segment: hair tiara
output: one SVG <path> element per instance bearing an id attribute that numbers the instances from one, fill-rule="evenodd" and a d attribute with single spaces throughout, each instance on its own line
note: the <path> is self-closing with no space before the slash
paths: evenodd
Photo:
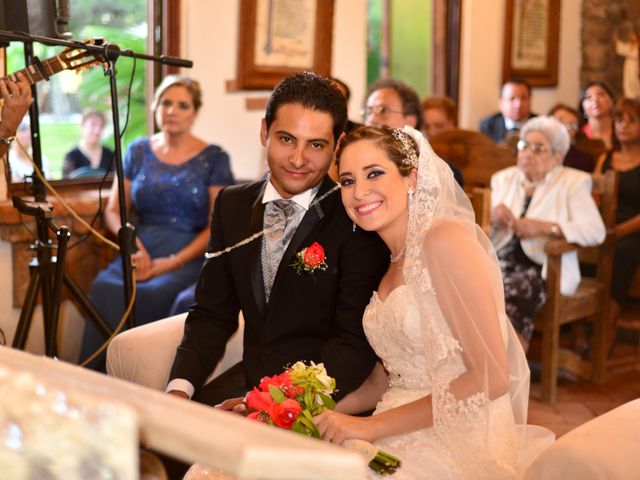
<path id="1" fill-rule="evenodd" d="M 403 166 L 416 167 L 418 166 L 418 156 L 416 150 L 412 141 L 407 133 L 400 129 L 393 129 L 392 136 L 402 144 L 402 151 L 404 155 Z"/>

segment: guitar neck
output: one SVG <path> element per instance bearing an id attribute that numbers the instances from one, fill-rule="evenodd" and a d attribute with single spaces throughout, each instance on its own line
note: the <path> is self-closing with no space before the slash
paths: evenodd
<path id="1" fill-rule="evenodd" d="M 34 64 L 30 65 L 25 68 L 1 78 L 3 80 L 10 80 L 16 82 L 19 80 L 17 74 L 22 73 L 31 86 L 39 81 L 48 79 L 51 76 L 67 68 L 63 61 L 58 56 L 47 59 L 41 62 L 36 57 Z"/>

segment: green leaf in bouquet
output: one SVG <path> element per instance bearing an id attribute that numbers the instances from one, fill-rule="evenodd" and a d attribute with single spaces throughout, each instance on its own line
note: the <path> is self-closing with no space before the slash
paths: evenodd
<path id="1" fill-rule="evenodd" d="M 286 397 L 282 391 L 278 388 L 272 385 L 269 385 L 269 392 L 273 400 L 277 403 L 282 403 L 286 398 Z"/>
<path id="2" fill-rule="evenodd" d="M 328 409 L 333 410 L 335 409 L 336 405 L 335 401 L 328 395 L 321 392 L 318 392 L 319 395 L 322 400 L 324 407 Z"/>
<path id="3" fill-rule="evenodd" d="M 310 390 L 306 389 L 304 393 L 304 405 L 308 407 L 308 408 L 312 408 L 312 407 L 314 403 L 314 396 Z"/>
<path id="4" fill-rule="evenodd" d="M 298 416 L 297 421 L 298 421 L 309 429 L 305 432 L 306 434 L 316 438 L 320 438 L 320 434 L 313 420 L 308 418 L 309 413 L 307 410 L 303 410 L 303 416 Z"/>

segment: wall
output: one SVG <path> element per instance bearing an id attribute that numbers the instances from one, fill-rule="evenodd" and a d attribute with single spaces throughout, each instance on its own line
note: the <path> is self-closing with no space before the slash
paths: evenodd
<path id="1" fill-rule="evenodd" d="M 462 128 L 477 129 L 480 119 L 498 110 L 498 100 L 502 79 L 502 55 L 503 49 L 505 0 L 463 0 L 461 60 L 460 101 L 459 123 Z M 545 114 L 557 101 L 577 105 L 580 89 L 580 31 L 581 25 L 580 16 L 582 0 L 561 0 L 559 60 L 559 77 L 558 86 L 551 88 L 534 88 L 532 99 L 532 108 L 534 112 Z"/>
<path id="2" fill-rule="evenodd" d="M 245 99 L 249 97 L 269 96 L 267 91 L 225 93 L 225 81 L 234 79 L 236 71 L 236 48 L 238 33 L 239 2 L 223 0 L 188 0 L 184 2 L 185 31 L 183 56 L 194 61 L 194 67 L 189 73 L 203 82 L 204 102 L 195 131 L 199 135 L 208 140 L 221 145 L 229 152 L 236 177 L 245 179 L 256 178 L 262 171 L 262 149 L 259 139 L 260 121 L 264 111 L 246 111 Z M 335 0 L 332 73 L 347 83 L 351 89 L 350 116 L 355 119 L 359 117 L 360 101 L 364 95 L 366 79 L 366 0 Z"/>
<path id="3" fill-rule="evenodd" d="M 582 11 L 582 60 L 582 84 L 584 85 L 591 81 L 596 80 L 604 81 L 612 90 L 617 98 L 623 96 L 623 74 L 624 58 L 616 53 L 614 38 L 618 37 L 622 41 L 629 42 L 632 31 L 640 34 L 640 2 L 636 0 L 609 0 L 605 3 L 601 0 L 584 0 Z M 627 91 L 627 96 L 634 96 L 634 92 Z"/>

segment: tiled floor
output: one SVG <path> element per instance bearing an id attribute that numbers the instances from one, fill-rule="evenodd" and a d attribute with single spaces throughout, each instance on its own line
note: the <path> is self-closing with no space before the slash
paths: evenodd
<path id="1" fill-rule="evenodd" d="M 529 408 L 529 423 L 541 425 L 551 429 L 558 437 L 587 421 L 633 399 L 640 398 L 640 364 L 637 360 L 623 363 L 623 359 L 633 359 L 638 347 L 638 327 L 640 327 L 640 305 L 636 305 L 633 309 L 626 311 L 623 316 L 623 325 L 637 324 L 636 329 L 620 328 L 617 341 L 613 350 L 604 383 L 600 385 L 595 385 L 585 381 L 559 380 L 557 402 L 552 406 L 535 401 L 539 394 L 539 385 L 534 383 L 531 387 L 531 398 Z"/>

